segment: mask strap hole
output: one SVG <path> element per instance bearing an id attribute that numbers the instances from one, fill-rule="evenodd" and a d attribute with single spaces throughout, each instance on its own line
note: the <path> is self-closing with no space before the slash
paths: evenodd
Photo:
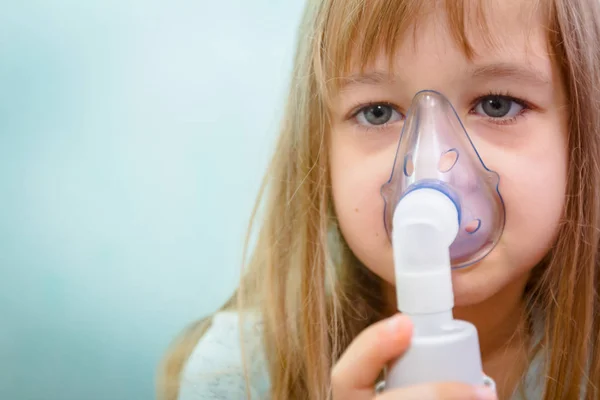
<path id="1" fill-rule="evenodd" d="M 457 149 L 450 149 L 442 154 L 439 161 L 438 168 L 440 172 L 444 173 L 450 171 L 454 167 L 458 160 L 459 156 Z"/>
<path id="2" fill-rule="evenodd" d="M 404 165 L 403 169 L 405 176 L 409 177 L 413 175 L 414 169 L 414 164 L 412 158 L 412 154 L 410 153 L 405 156 L 404 161 Z"/>
<path id="3" fill-rule="evenodd" d="M 471 221 L 466 225 L 465 230 L 467 233 L 472 234 L 476 233 L 480 228 L 481 226 L 481 220 L 479 219 L 475 219 Z"/>

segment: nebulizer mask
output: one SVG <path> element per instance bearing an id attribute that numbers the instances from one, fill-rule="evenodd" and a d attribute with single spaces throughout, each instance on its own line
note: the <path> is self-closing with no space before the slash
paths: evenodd
<path id="1" fill-rule="evenodd" d="M 390 179 L 382 188 L 382 195 L 385 201 L 384 222 L 393 247 L 398 310 L 410 317 L 414 325 L 414 332 L 410 347 L 404 355 L 390 365 L 386 375 L 385 390 L 427 382 L 454 381 L 477 385 L 494 383 L 483 374 L 477 330 L 473 325 L 453 318 L 454 299 L 451 278 L 452 270 L 468 267 L 484 258 L 497 244 L 503 231 L 505 216 L 503 201 L 498 190 L 499 176 L 485 166 L 451 103 L 440 93 L 428 90 L 416 94 L 406 116 Z"/>

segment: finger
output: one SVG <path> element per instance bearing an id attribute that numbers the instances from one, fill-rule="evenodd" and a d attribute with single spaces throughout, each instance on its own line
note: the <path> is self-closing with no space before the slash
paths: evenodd
<path id="1" fill-rule="evenodd" d="M 375 397 L 376 400 L 396 400 L 400 399 L 405 400 L 497 400 L 497 396 L 493 390 L 485 386 L 476 386 L 460 383 L 438 383 L 436 384 L 428 384 L 420 385 L 389 391 Z"/>
<path id="2" fill-rule="evenodd" d="M 382 370 L 388 362 L 402 355 L 409 345 L 412 334 L 412 324 L 406 316 L 398 314 L 392 317 L 373 324 L 358 335 L 346 350 L 332 371 L 332 388 L 334 392 L 334 398 L 349 398 L 357 395 L 356 390 L 362 390 L 372 395 L 375 382 Z"/>

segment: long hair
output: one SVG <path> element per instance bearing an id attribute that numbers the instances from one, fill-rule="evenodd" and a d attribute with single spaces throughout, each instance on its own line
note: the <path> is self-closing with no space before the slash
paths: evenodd
<path id="1" fill-rule="evenodd" d="M 424 2 L 420 0 L 310 0 L 306 8 L 300 30 L 289 97 L 276 148 L 261 189 L 254 216 L 260 211 L 257 238 L 239 287 L 224 309 L 258 310 L 264 327 L 262 340 L 270 374 L 272 398 L 324 400 L 330 397 L 329 379 L 332 366 L 356 335 L 370 324 L 384 317 L 383 282 L 360 263 L 348 248 L 338 229 L 332 204 L 328 163 L 329 99 L 336 89 L 336 77 L 342 76 L 357 61 L 363 66 L 373 61 L 380 49 L 386 50 L 391 59 L 402 35 L 417 19 Z M 578 398 L 583 384 L 588 399 L 600 398 L 600 393 L 593 382 L 600 383 L 600 278 L 598 273 L 600 228 L 600 164 L 600 3 L 595 0 L 538 0 L 534 5 L 546 15 L 549 48 L 560 69 L 570 108 L 568 126 L 569 163 L 564 212 L 555 245 L 533 272 L 525 294 L 527 309 L 540 311 L 544 318 L 543 338 L 538 347 L 545 357 L 544 399 Z M 167 355 L 158 397 L 176 399 L 179 372 L 192 346 L 206 327 L 197 327 Z M 480 20 L 479 27 L 486 31 L 484 6 L 469 11 L 470 1 L 446 0 L 445 5 L 453 36 L 469 58 L 475 53 L 466 36 L 467 17 L 473 10 Z"/>

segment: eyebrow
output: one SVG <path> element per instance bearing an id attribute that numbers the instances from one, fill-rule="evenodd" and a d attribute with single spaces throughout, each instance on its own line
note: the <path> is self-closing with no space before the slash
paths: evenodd
<path id="1" fill-rule="evenodd" d="M 496 63 L 477 67 L 472 72 L 472 77 L 479 79 L 495 79 L 502 78 L 511 79 L 523 83 L 527 83 L 541 86 L 550 84 L 551 82 L 550 78 L 540 71 L 532 67 L 509 63 Z"/>
<path id="2" fill-rule="evenodd" d="M 504 79 L 510 79 L 520 83 L 531 84 L 538 86 L 545 86 L 550 84 L 551 80 L 542 72 L 532 67 L 509 63 L 495 63 L 476 67 L 470 71 L 470 78 L 481 80 Z M 389 84 L 398 81 L 398 78 L 389 72 L 382 70 L 375 70 L 364 74 L 356 74 L 342 78 L 341 88 L 357 85 L 372 85 Z"/>
<path id="3" fill-rule="evenodd" d="M 397 80 L 395 76 L 390 73 L 380 70 L 376 70 L 371 72 L 363 74 L 356 74 L 346 77 L 341 78 L 341 87 L 344 87 L 356 85 L 376 85 L 395 82 Z"/>

